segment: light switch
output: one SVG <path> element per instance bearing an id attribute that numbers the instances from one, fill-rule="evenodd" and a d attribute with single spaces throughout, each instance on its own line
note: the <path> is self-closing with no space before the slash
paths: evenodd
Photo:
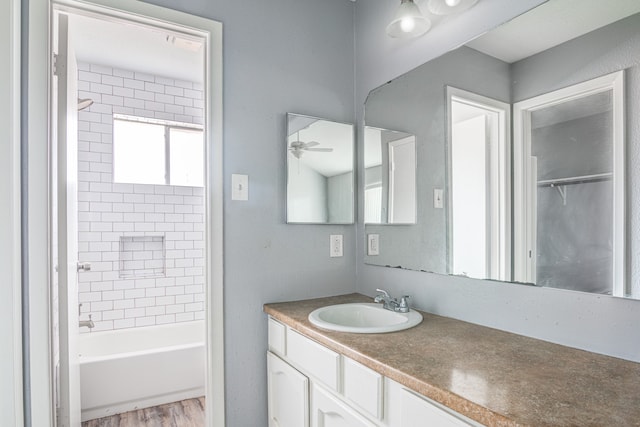
<path id="1" fill-rule="evenodd" d="M 248 175 L 238 174 L 231 174 L 232 188 L 231 200 L 248 201 Z"/>
<path id="2" fill-rule="evenodd" d="M 367 237 L 367 255 L 371 256 L 375 256 L 379 255 L 379 234 L 368 234 Z"/>
<path id="3" fill-rule="evenodd" d="M 343 235 L 330 235 L 330 257 L 342 257 L 343 255 Z"/>
<path id="4" fill-rule="evenodd" d="M 433 197 L 433 202 L 434 208 L 441 209 L 442 209 L 444 204 L 443 197 L 443 189 L 434 188 L 434 192 Z"/>

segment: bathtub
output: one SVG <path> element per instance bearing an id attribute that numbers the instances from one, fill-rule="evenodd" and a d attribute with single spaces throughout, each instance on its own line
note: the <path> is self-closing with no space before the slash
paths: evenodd
<path id="1" fill-rule="evenodd" d="M 195 321 L 173 324 L 80 334 L 78 342 L 80 370 L 82 421 L 98 418 L 124 412 L 205 395 L 205 340 L 204 321 Z"/>

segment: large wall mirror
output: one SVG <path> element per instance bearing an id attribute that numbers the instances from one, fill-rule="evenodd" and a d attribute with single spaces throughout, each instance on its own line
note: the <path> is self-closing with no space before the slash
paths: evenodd
<path id="1" fill-rule="evenodd" d="M 640 45 L 640 2 L 633 0 L 606 2 L 598 0 L 551 0 L 457 49 L 431 61 L 371 92 L 365 104 L 365 235 L 375 236 L 376 248 L 365 255 L 365 262 L 369 264 L 627 297 L 640 298 L 640 213 Z M 377 222 L 368 216 L 370 183 L 377 172 L 369 150 L 380 145 L 379 135 L 368 129 L 392 129 L 415 139 L 415 222 L 402 224 L 385 223 L 384 211 Z"/>
<path id="2" fill-rule="evenodd" d="M 342 123 L 303 115 L 287 113 L 287 223 L 323 224 L 348 224 L 354 222 L 354 128 L 352 124 Z"/>

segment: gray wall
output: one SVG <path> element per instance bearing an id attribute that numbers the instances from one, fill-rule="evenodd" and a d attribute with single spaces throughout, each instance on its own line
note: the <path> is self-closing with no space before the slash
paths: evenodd
<path id="1" fill-rule="evenodd" d="M 285 225 L 286 150 L 286 112 L 294 112 L 344 122 L 354 122 L 353 47 L 354 4 L 346 0 L 255 0 L 237 1 L 215 0 L 153 0 L 152 3 L 220 21 L 224 24 L 224 165 L 225 169 L 224 248 L 226 392 L 227 427 L 266 426 L 266 358 L 267 322 L 262 310 L 263 303 L 345 293 L 355 291 L 355 269 L 354 226 Z M 248 174 L 250 200 L 246 202 L 230 201 L 230 176 L 233 172 Z M 329 258 L 329 234 L 344 234 L 344 258 Z"/>
<path id="2" fill-rule="evenodd" d="M 419 308 L 435 313 L 570 346 L 633 360 L 640 361 L 640 337 L 637 333 L 637 325 L 640 321 L 640 302 L 636 301 L 568 291 L 469 279 L 364 265 L 363 260 L 365 240 L 364 227 L 359 224 L 357 237 L 358 249 L 358 292 L 374 296 L 376 287 L 385 287 L 393 293 L 408 293 L 414 296 L 413 303 Z M 392 12 L 393 4 L 360 1 L 356 3 L 356 43 L 357 107 L 362 106 L 368 92 L 377 86 L 441 54 L 481 32 L 542 2 L 538 0 L 527 1 L 487 0 L 480 3 L 466 14 L 435 28 L 429 36 L 415 41 L 403 42 L 384 39 L 384 22 Z M 638 116 L 637 108 L 632 106 L 627 114 Z M 631 163 L 639 156 L 634 151 L 629 154 Z M 362 119 L 362 110 L 357 116 Z M 636 215 L 634 208 L 630 213 Z"/>

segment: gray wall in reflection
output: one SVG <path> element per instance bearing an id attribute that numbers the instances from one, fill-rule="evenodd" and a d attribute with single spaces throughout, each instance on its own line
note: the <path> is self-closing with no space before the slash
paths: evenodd
<path id="1" fill-rule="evenodd" d="M 536 285 L 605 294 L 611 294 L 613 287 L 613 243 L 611 238 L 613 230 L 613 180 L 580 183 L 558 187 L 543 186 L 537 188 L 537 216 Z M 612 145 L 611 130 L 612 114 L 607 112 L 533 129 L 532 135 L 532 155 L 537 157 L 537 181 L 582 176 L 612 172 Z M 564 190 L 564 199 L 560 192 Z"/>
<path id="2" fill-rule="evenodd" d="M 374 264 L 428 271 L 445 274 L 447 270 L 447 210 L 434 208 L 432 196 L 434 188 L 445 188 L 446 114 L 445 85 L 452 86 L 505 102 L 510 101 L 510 83 L 509 64 L 469 48 L 463 47 L 433 60 L 373 91 L 367 100 L 365 118 L 367 126 L 397 130 L 416 135 L 417 173 L 417 225 L 366 225 L 366 232 L 380 234 L 380 256 L 366 257 L 366 261 Z"/>

